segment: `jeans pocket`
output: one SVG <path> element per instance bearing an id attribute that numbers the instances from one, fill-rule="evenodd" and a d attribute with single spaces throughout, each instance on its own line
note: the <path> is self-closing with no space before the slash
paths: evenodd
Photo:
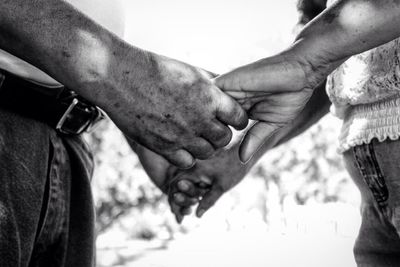
<path id="1" fill-rule="evenodd" d="M 49 149 L 49 153 L 48 168 L 45 187 L 43 197 L 42 207 L 36 241 L 36 245 L 37 251 L 35 251 L 36 254 L 40 254 L 50 246 L 58 242 L 60 238 L 66 231 L 67 213 L 67 209 L 69 194 L 69 188 L 65 180 L 70 176 L 69 167 L 69 161 L 62 141 L 54 133 L 50 136 Z"/>
<path id="2" fill-rule="evenodd" d="M 50 203 L 50 178 L 51 166 L 53 165 L 54 159 L 54 147 L 51 140 L 49 138 L 49 145 L 48 162 L 46 178 L 42 201 L 42 205 L 39 220 L 38 227 L 36 235 L 36 243 L 40 240 L 44 233 L 45 223 L 48 216 L 48 212 Z"/>
<path id="3" fill-rule="evenodd" d="M 399 236 L 400 234 L 400 206 L 397 206 L 391 209 L 391 211 L 390 218 L 391 222 L 395 228 Z"/>
<path id="4" fill-rule="evenodd" d="M 359 171 L 364 181 L 367 185 L 379 207 L 383 208 L 387 207 L 388 203 L 389 193 L 385 180 L 384 175 L 381 169 L 377 160 L 376 155 L 372 141 L 370 144 L 361 145 L 353 148 L 353 152 L 356 164 Z"/>

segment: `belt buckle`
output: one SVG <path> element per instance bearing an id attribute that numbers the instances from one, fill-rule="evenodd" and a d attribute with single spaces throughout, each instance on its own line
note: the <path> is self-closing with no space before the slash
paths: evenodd
<path id="1" fill-rule="evenodd" d="M 86 128 L 84 131 L 88 133 L 90 133 L 96 130 L 100 124 L 100 122 L 106 118 L 105 112 L 104 112 L 99 108 L 96 105 L 95 107 L 97 115 L 96 113 L 96 115 Z"/>
<path id="2" fill-rule="evenodd" d="M 100 121 L 105 118 L 104 112 L 97 107 L 93 105 L 88 104 L 85 102 L 80 100 L 76 97 L 74 97 L 66 110 L 56 125 L 56 130 L 63 134 L 74 135 L 78 135 L 84 132 L 89 132 L 94 130 Z M 78 111 L 79 108 L 81 111 L 88 112 L 85 115 L 86 119 L 81 119 L 73 121 L 74 119 L 74 113 Z"/>

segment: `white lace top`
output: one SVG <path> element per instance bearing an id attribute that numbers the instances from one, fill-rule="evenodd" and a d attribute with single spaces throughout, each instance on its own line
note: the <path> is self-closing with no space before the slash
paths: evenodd
<path id="1" fill-rule="evenodd" d="M 354 146 L 362 144 L 369 143 L 374 137 L 382 141 L 388 138 L 392 139 L 398 139 L 400 135 L 400 39 L 396 39 L 388 43 L 376 48 L 350 58 L 337 69 L 328 77 L 327 86 L 327 92 L 333 104 L 331 112 L 338 117 L 344 120 L 343 125 L 339 139 L 339 151 L 343 152 Z"/>

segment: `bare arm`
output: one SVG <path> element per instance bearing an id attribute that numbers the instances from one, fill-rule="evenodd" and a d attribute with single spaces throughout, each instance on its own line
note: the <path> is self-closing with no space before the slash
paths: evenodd
<path id="1" fill-rule="evenodd" d="M 94 22 L 65 1 L 59 0 L 5 0 L 0 3 L 0 48 L 13 54 L 41 69 L 65 85 L 105 110 L 118 127 L 131 139 L 162 155 L 172 163 L 184 168 L 192 166 L 195 158 L 208 158 L 218 148 L 228 144 L 232 135 L 227 125 L 243 129 L 247 123 L 247 116 L 238 104 L 212 84 L 207 73 L 190 65 L 131 46 Z"/>
<path id="2" fill-rule="evenodd" d="M 400 36 L 400 29 L 398 26 L 400 23 L 400 1 L 396 0 L 339 0 L 304 27 L 296 39 L 299 46 L 305 50 L 299 50 L 305 53 L 316 56 L 320 56 L 322 58 L 312 58 L 312 64 L 316 64 L 318 59 L 324 61 L 328 60 L 332 62 L 345 59 L 351 56 L 365 51 L 388 42 Z M 312 66 L 317 67 L 317 64 Z"/>
<path id="3" fill-rule="evenodd" d="M 122 52 L 121 47 L 125 45 L 121 40 L 85 16 L 65 1 L 46 1 L 42 0 L 32 1 L 18 0 L 14 1 L 2 1 L 0 12 L 0 47 L 16 56 L 36 66 L 55 78 L 65 85 L 76 90 L 81 94 L 95 103 L 100 105 L 104 102 L 105 86 L 93 86 L 92 83 L 107 78 L 104 70 L 114 62 L 109 62 L 111 53 Z M 132 52 L 138 63 L 147 54 L 135 48 Z"/>
<path id="4" fill-rule="evenodd" d="M 302 110 L 311 96 L 314 89 L 325 80 L 328 75 L 350 56 L 357 54 L 385 43 L 400 36 L 400 1 L 394 0 L 339 0 L 306 25 L 297 37 L 293 45 L 281 53 L 238 68 L 217 78 L 216 82 L 217 86 L 229 93 L 239 101 L 247 102 L 250 118 L 259 121 L 248 132 L 242 143 L 240 150 L 240 158 L 245 162 L 250 159 L 261 146 L 268 139 L 280 128 L 293 121 Z"/>

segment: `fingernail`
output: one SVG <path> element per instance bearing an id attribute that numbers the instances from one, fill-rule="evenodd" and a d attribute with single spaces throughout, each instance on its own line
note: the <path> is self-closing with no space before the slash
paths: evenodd
<path id="1" fill-rule="evenodd" d="M 204 183 L 208 185 L 211 185 L 212 184 L 212 180 L 208 177 L 203 175 L 200 176 L 200 180 L 203 184 Z"/>
<path id="2" fill-rule="evenodd" d="M 179 181 L 178 184 L 178 188 L 183 191 L 187 191 L 189 188 L 189 186 L 187 182 L 182 180 L 183 181 Z"/>
<path id="3" fill-rule="evenodd" d="M 245 151 L 247 152 L 242 152 L 241 150 L 240 155 L 239 157 L 242 164 L 248 164 L 251 160 L 253 157 L 258 151 L 262 146 L 259 146 L 255 152 L 253 152 L 249 155 L 248 156 L 249 152 Z"/>
<path id="4" fill-rule="evenodd" d="M 252 156 L 247 159 L 240 159 L 241 163 L 245 165 L 249 163 L 253 156 Z"/>
<path id="5" fill-rule="evenodd" d="M 197 212 L 197 216 L 200 218 L 204 215 L 205 211 L 206 210 L 202 209 Z"/>
<path id="6" fill-rule="evenodd" d="M 181 194 L 177 193 L 174 195 L 175 200 L 179 202 L 183 202 L 184 200 L 184 198 Z"/>

